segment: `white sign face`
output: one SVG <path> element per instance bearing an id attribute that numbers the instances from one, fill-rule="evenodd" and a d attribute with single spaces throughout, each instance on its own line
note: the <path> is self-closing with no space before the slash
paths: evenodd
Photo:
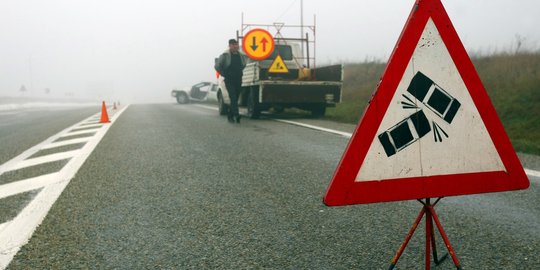
<path id="1" fill-rule="evenodd" d="M 396 91 L 373 140 L 356 178 L 356 182 L 454 174 L 498 171 L 506 171 L 493 142 L 469 93 L 476 89 L 467 89 L 434 23 L 430 17 Z"/>

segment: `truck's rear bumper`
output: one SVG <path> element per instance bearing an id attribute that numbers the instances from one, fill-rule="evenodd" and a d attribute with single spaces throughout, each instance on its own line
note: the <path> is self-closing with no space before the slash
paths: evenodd
<path id="1" fill-rule="evenodd" d="M 342 83 L 338 82 L 324 81 L 325 82 L 295 81 L 260 81 L 259 103 L 279 103 L 283 104 L 298 103 L 320 103 L 333 104 L 341 102 L 341 91 Z"/>

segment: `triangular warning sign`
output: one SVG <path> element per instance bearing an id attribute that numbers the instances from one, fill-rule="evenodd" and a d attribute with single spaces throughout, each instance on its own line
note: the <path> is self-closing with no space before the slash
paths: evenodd
<path id="1" fill-rule="evenodd" d="M 268 71 L 271 73 L 288 73 L 289 71 L 282 58 L 280 55 L 277 55 L 277 56 L 270 66 Z"/>
<path id="2" fill-rule="evenodd" d="M 529 182 L 481 81 L 440 0 L 417 0 L 392 54 L 382 78 L 351 139 L 324 198 L 324 202 L 331 206 L 415 199 L 523 189 L 529 187 Z"/>

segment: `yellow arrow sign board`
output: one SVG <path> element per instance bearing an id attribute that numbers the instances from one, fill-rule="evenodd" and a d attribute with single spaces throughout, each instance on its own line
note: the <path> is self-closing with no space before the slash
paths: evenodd
<path id="1" fill-rule="evenodd" d="M 274 40 L 271 34 L 267 31 L 263 29 L 253 29 L 244 36 L 242 40 L 242 48 L 244 52 L 249 57 L 254 60 L 263 60 L 269 56 L 274 50 Z"/>
<path id="2" fill-rule="evenodd" d="M 271 73 L 288 73 L 289 71 L 282 58 L 280 55 L 278 55 L 271 65 L 268 71 Z"/>

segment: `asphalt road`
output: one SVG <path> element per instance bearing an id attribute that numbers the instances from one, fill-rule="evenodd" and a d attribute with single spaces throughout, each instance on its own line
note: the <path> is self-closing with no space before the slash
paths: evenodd
<path id="1" fill-rule="evenodd" d="M 9 269 L 386 269 L 420 209 L 420 203 L 412 201 L 328 208 L 322 202 L 322 198 L 348 140 L 341 136 L 290 125 L 267 119 L 254 121 L 244 118 L 241 124 L 230 124 L 215 111 L 190 105 L 163 104 L 159 105 L 131 105 L 114 124 L 64 191 L 27 245 L 22 248 L 10 264 Z M 436 209 L 464 269 L 536 269 L 540 267 L 540 179 L 534 178 L 528 190 L 523 191 L 445 198 L 437 205 Z M 424 251 L 423 224 L 421 225 L 395 269 L 423 269 Z M 449 259 L 435 269 L 455 269 Z M 69 126 L 70 119 L 59 117 Z M 438 239 L 439 251 L 444 248 Z M 64 117 L 78 117 L 73 114 Z"/>

